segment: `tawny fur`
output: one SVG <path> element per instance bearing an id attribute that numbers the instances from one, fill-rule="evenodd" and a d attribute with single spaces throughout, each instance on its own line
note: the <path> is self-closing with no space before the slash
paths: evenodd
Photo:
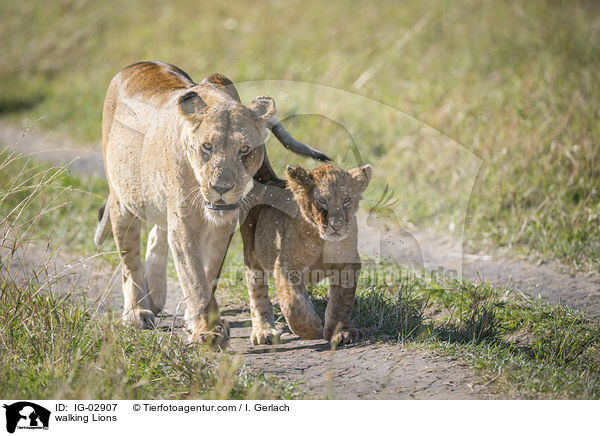
<path id="1" fill-rule="evenodd" d="M 256 184 L 248 195 L 249 203 L 245 207 L 241 229 L 252 320 L 251 341 L 257 345 L 274 342 L 279 334 L 274 325 L 273 308 L 268 296 L 267 276 L 273 275 L 281 309 L 291 330 L 300 337 L 314 339 L 324 336 L 326 340 L 340 344 L 356 341 L 361 337 L 360 331 L 352 326 L 350 319 L 361 262 L 357 249 L 357 232 L 356 213 L 360 199 L 370 180 L 373 169 L 367 165 L 347 171 L 330 164 L 319 167 L 311 172 L 299 167 L 286 169 L 289 190 Z M 306 286 L 320 281 L 326 277 L 330 280 L 330 288 L 324 328 L 319 317 L 315 312 L 306 290 Z"/>
<path id="2" fill-rule="evenodd" d="M 139 327 L 154 326 L 154 315 L 164 307 L 166 292 L 166 260 L 169 246 L 186 300 L 186 318 L 191 340 L 223 342 L 227 339 L 226 327 L 220 320 L 214 293 L 227 248 L 237 220 L 237 210 L 215 211 L 207 208 L 207 204 L 235 204 L 239 202 L 247 183 L 263 162 L 267 124 L 274 114 L 274 104 L 271 98 L 261 97 L 248 106 L 242 105 L 233 84 L 224 76 L 212 75 L 199 84 L 194 83 L 187 74 L 172 65 L 156 62 L 144 62 L 127 67 L 113 78 L 109 86 L 104 106 L 102 131 L 105 168 L 110 189 L 109 202 L 104 213 L 109 215 L 114 237 L 123 262 L 122 269 L 125 320 Z M 144 270 L 140 257 L 140 233 L 142 219 L 154 224 L 150 233 Z M 107 232 L 101 221 L 97 237 L 100 241 Z M 228 187 L 224 194 L 214 187 Z"/>

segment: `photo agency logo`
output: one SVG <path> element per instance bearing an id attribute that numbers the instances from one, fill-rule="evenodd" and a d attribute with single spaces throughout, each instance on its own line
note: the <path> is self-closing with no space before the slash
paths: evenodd
<path id="1" fill-rule="evenodd" d="M 6 429 L 8 433 L 14 433 L 16 429 L 26 429 L 28 430 L 43 429 L 47 430 L 49 427 L 49 423 L 51 412 L 45 408 L 32 402 L 21 401 L 8 405 L 4 404 L 6 419 Z"/>

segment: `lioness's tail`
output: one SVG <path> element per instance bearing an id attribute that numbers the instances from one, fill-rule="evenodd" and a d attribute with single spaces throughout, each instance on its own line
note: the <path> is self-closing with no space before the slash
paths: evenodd
<path id="1" fill-rule="evenodd" d="M 94 243 L 99 246 L 100 246 L 105 239 L 109 232 L 111 228 L 109 208 L 110 206 L 110 195 L 108 196 L 106 204 L 101 207 L 98 212 L 98 222 L 94 238 Z"/>
<path id="2" fill-rule="evenodd" d="M 295 139 L 274 116 L 269 122 L 267 126 L 282 145 L 287 149 L 297 154 L 310 157 L 317 160 L 324 161 L 330 161 L 331 159 L 323 153 Z M 277 186 L 283 189 L 286 187 L 286 181 L 279 178 L 271 166 L 266 153 L 265 153 L 262 165 L 253 177 L 257 182 L 267 185 L 272 185 Z"/>
<path id="3" fill-rule="evenodd" d="M 272 118 L 267 126 L 283 146 L 289 150 L 297 154 L 307 156 L 320 161 L 332 161 L 329 157 L 323 153 L 295 139 L 283 126 L 276 118 Z"/>

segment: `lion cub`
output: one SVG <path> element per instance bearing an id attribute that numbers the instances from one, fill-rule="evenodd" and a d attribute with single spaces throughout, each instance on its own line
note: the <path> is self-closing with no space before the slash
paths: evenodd
<path id="1" fill-rule="evenodd" d="M 298 166 L 285 168 L 289 190 L 256 184 L 248 196 L 253 204 L 241 226 L 252 321 L 251 340 L 253 344 L 267 344 L 277 340 L 279 335 L 274 324 L 273 307 L 268 296 L 268 275 L 274 276 L 281 308 L 290 329 L 298 336 L 308 339 L 324 338 L 331 343 L 346 344 L 360 339 L 362 333 L 352 326 L 350 318 L 361 264 L 357 248 L 357 230 L 356 213 L 362 194 L 370 182 L 373 168 L 368 164 L 348 171 L 329 163 L 310 171 Z M 305 285 L 316 283 L 328 277 L 330 284 L 329 299 L 326 311 L 324 330 L 310 300 Z"/>

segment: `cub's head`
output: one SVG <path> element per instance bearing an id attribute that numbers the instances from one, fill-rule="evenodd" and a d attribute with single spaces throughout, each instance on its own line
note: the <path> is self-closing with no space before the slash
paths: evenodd
<path id="1" fill-rule="evenodd" d="M 271 97 L 258 97 L 250 106 L 245 106 L 222 91 L 205 84 L 201 84 L 180 95 L 178 102 L 179 114 L 183 121 L 182 140 L 188 160 L 199 186 L 195 201 L 201 202 L 206 217 L 215 224 L 230 222 L 237 217 L 237 210 L 246 185 L 262 163 L 264 152 L 264 142 L 267 134 L 266 125 L 275 113 L 275 104 Z"/>
<path id="2" fill-rule="evenodd" d="M 303 217 L 317 229 L 321 238 L 328 241 L 341 241 L 347 237 L 360 200 L 371 179 L 372 169 L 370 165 L 361 166 L 348 171 L 331 164 L 327 164 L 310 171 L 298 166 L 285 168 L 289 188 L 291 189 L 298 204 Z"/>

